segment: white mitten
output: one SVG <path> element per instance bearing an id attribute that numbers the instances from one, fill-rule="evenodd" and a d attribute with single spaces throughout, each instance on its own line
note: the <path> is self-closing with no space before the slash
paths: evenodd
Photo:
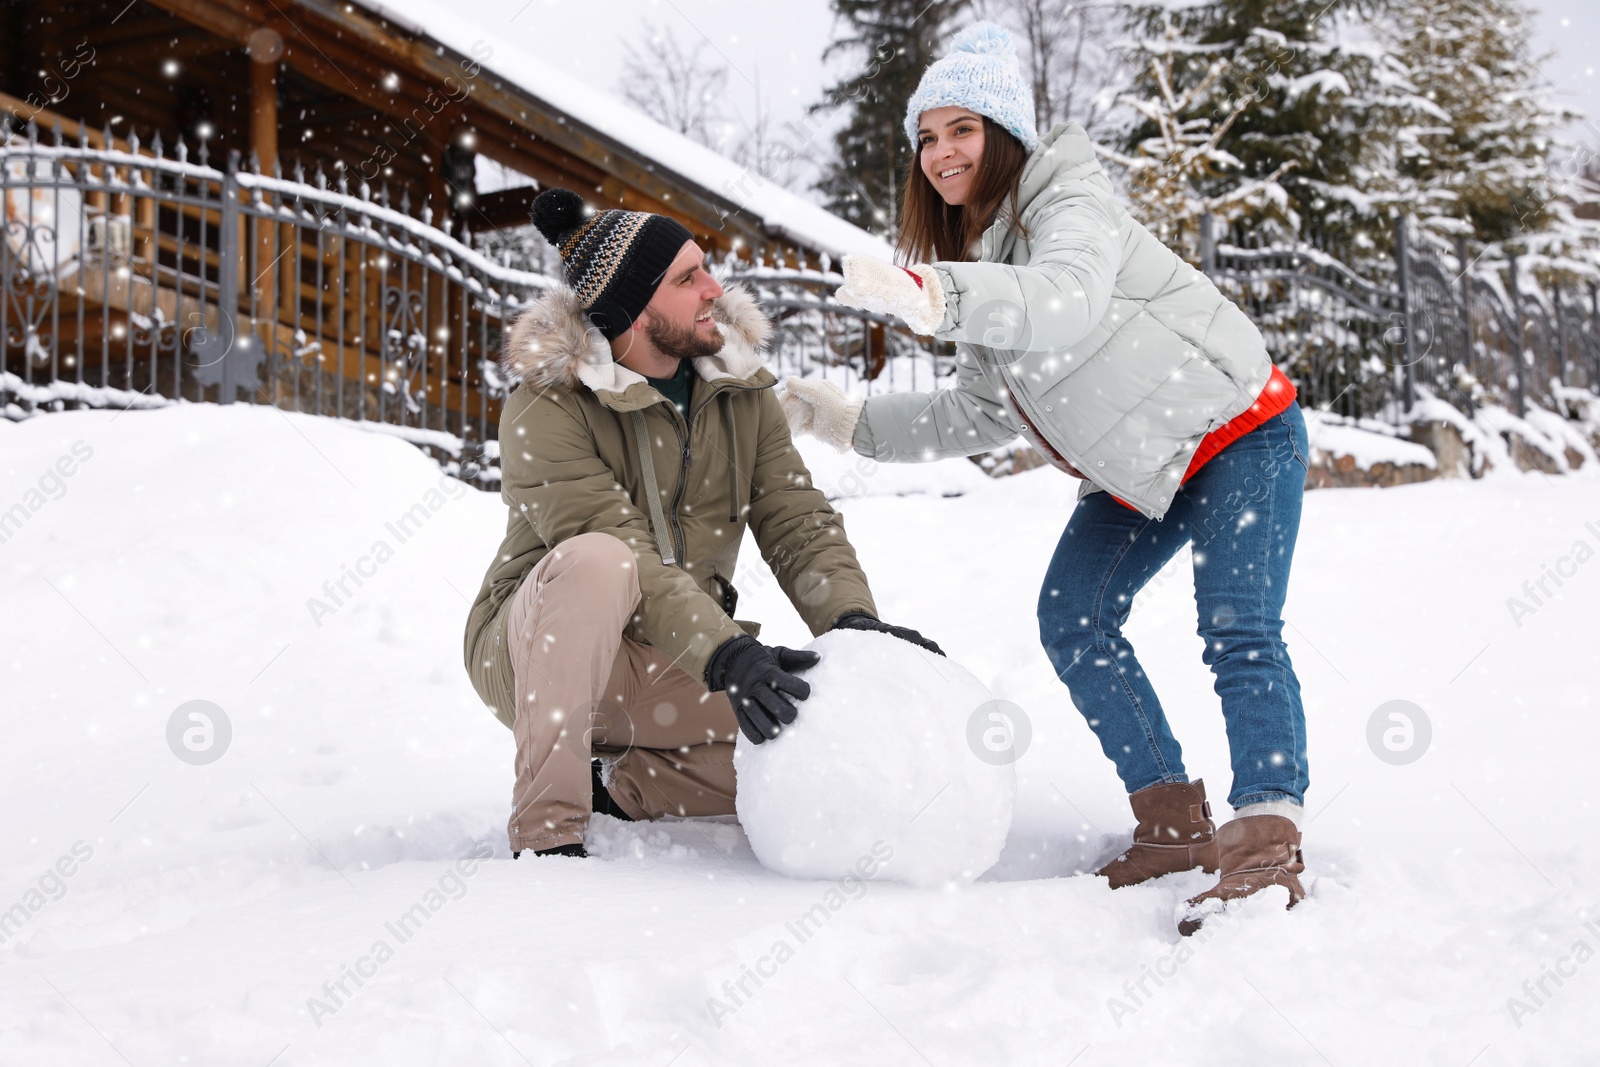
<path id="1" fill-rule="evenodd" d="M 935 271 L 928 264 L 919 264 L 907 269 L 867 256 L 851 254 L 844 257 L 842 266 L 845 283 L 834 295 L 840 303 L 874 312 L 898 316 L 918 335 L 931 336 L 943 321 L 946 309 L 946 297 Z"/>
<path id="2" fill-rule="evenodd" d="M 855 427 L 864 406 L 864 399 L 849 397 L 831 382 L 790 377 L 785 380 L 785 391 L 780 400 L 792 433 L 797 435 L 809 433 L 841 452 L 851 451 Z"/>

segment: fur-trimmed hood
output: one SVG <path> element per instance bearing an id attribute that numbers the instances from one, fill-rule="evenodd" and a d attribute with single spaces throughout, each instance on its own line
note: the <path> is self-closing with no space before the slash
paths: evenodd
<path id="1" fill-rule="evenodd" d="M 618 394 L 646 378 L 614 361 L 609 342 L 589 322 L 574 290 L 564 285 L 555 285 L 516 318 L 505 337 L 500 360 L 503 371 L 513 378 L 531 382 L 538 388 L 564 387 L 574 391 L 580 384 L 597 393 L 608 392 Z M 693 360 L 698 377 L 709 382 L 720 378 L 749 379 L 764 368 L 760 353 L 771 334 L 771 323 L 745 286 L 734 284 L 712 303 L 712 315 L 724 338 L 723 349 L 714 355 Z"/>

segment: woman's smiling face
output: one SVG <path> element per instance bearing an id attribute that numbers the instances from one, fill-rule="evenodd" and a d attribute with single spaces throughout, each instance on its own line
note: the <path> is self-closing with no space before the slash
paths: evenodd
<path id="1" fill-rule="evenodd" d="M 976 170 L 984 152 L 985 136 L 983 120 L 969 109 L 952 105 L 924 111 L 920 118 L 917 137 L 920 150 L 920 166 L 927 179 L 945 202 L 951 205 L 963 205 L 973 187 Z"/>

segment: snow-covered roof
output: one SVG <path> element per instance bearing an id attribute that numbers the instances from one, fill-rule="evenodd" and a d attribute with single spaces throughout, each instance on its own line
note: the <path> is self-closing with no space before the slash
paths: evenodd
<path id="1" fill-rule="evenodd" d="M 654 120 L 611 95 L 584 82 L 507 41 L 503 33 L 492 33 L 433 0 L 354 0 L 361 8 L 463 55 L 480 55 L 482 42 L 491 42 L 494 54 L 481 65 L 510 84 L 696 186 L 739 207 L 765 224 L 775 235 L 829 254 L 860 253 L 887 259 L 893 255 L 889 244 L 813 203 Z"/>

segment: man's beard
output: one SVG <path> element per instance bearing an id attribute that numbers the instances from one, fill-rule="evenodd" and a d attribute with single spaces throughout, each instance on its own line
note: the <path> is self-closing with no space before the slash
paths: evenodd
<path id="1" fill-rule="evenodd" d="M 644 331 L 647 338 L 660 354 L 681 360 L 690 360 L 714 355 L 722 349 L 724 341 L 721 330 L 714 330 L 711 336 L 701 335 L 693 324 L 687 328 L 677 328 L 654 317 L 646 323 Z"/>

